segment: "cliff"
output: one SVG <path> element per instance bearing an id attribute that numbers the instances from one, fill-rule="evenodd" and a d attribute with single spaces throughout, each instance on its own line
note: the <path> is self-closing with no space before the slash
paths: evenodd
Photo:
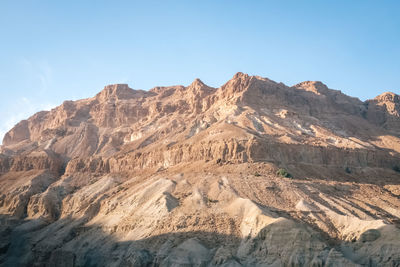
<path id="1" fill-rule="evenodd" d="M 108 85 L 94 97 L 75 101 L 67 101 L 50 111 L 40 112 L 19 123 L 5 135 L 0 153 L 0 215 L 1 222 L 0 263 L 6 266 L 39 264 L 73 266 L 289 266 L 324 266 L 347 265 L 393 266 L 400 263 L 400 226 L 400 124 L 399 95 L 386 93 L 365 102 L 329 88 L 321 82 L 307 81 L 290 87 L 262 77 L 238 73 L 220 88 L 212 88 L 196 78 L 189 86 L 156 87 L 148 91 L 130 89 L 126 84 Z M 285 178 L 277 172 L 280 168 L 289 173 Z"/>

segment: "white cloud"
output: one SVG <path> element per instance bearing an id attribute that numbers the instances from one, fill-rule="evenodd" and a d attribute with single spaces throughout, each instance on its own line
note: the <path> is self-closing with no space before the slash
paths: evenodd
<path id="1" fill-rule="evenodd" d="M 49 63 L 45 60 L 37 61 L 32 61 L 24 57 L 23 57 L 20 62 L 22 66 L 26 73 L 30 85 L 38 88 L 40 93 L 45 93 L 49 88 L 52 82 L 53 78 L 53 70 Z"/>

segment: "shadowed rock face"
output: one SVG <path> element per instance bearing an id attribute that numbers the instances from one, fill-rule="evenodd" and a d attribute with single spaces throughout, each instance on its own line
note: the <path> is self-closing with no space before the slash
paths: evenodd
<path id="1" fill-rule="evenodd" d="M 398 136 L 400 129 L 399 121 L 400 113 L 400 96 L 390 92 L 387 92 L 382 94 L 371 100 L 366 101 L 366 104 L 368 107 L 367 113 L 366 113 L 368 120 L 386 129 L 390 132 Z"/>
<path id="2" fill-rule="evenodd" d="M 355 265 L 388 266 L 400 264 L 400 229 L 400 135 L 399 96 L 388 92 L 365 102 L 329 88 L 321 82 L 303 82 L 291 87 L 261 77 L 239 73 L 219 88 L 209 87 L 198 79 L 188 86 L 157 87 L 147 91 L 130 89 L 126 84 L 108 85 L 93 98 L 66 102 L 50 111 L 40 112 L 19 123 L 5 135 L 0 156 L 0 264 L 7 266 L 23 265 L 76 266 L 349 266 Z M 279 168 L 291 174 L 292 178 L 282 177 L 276 174 Z"/>

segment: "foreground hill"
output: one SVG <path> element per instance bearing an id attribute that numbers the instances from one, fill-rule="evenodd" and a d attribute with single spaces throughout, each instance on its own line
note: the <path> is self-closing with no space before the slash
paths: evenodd
<path id="1" fill-rule="evenodd" d="M 25 265 L 74 266 L 356 266 L 398 266 L 400 262 L 400 102 L 398 94 L 386 93 L 365 102 L 328 88 L 320 82 L 307 81 L 291 87 L 260 77 L 238 73 L 220 88 L 209 87 L 198 79 L 188 86 L 157 87 L 148 91 L 134 90 L 123 84 L 109 85 L 92 98 L 66 102 L 51 111 L 40 112 L 18 124 L 5 135 L 0 156 L 0 263 L 5 266 Z"/>

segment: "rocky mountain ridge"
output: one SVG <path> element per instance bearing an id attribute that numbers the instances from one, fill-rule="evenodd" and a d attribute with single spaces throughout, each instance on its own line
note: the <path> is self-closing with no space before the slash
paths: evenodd
<path id="1" fill-rule="evenodd" d="M 399 224 L 400 218 L 400 106 L 399 95 L 386 93 L 365 102 L 329 88 L 321 82 L 306 81 L 290 87 L 262 77 L 238 73 L 220 88 L 211 88 L 197 78 L 188 86 L 156 87 L 148 91 L 130 89 L 126 84 L 108 85 L 94 97 L 75 101 L 67 101 L 50 111 L 40 112 L 19 123 L 5 135 L 0 156 L 0 202 L 1 226 L 0 263 L 4 265 L 36 265 L 101 266 L 334 266 L 352 265 L 389 266 L 400 264 Z M 290 172 L 292 178 L 276 175 L 278 168 Z M 17 240 L 29 240 L 19 252 Z M 100 254 L 114 256 L 102 258 Z"/>

